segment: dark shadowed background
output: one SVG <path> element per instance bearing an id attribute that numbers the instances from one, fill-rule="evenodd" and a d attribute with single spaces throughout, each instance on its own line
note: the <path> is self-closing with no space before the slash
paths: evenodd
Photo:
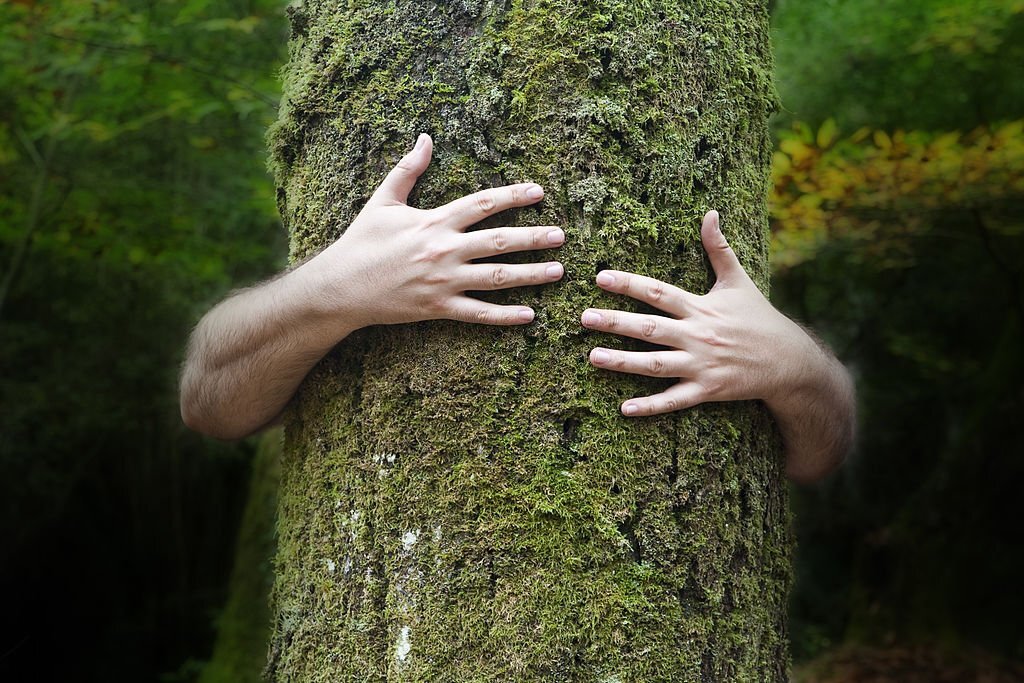
<path id="1" fill-rule="evenodd" d="M 14 681 L 252 681 L 262 658 L 274 474 L 274 438 L 225 445 L 188 433 L 177 416 L 176 377 L 189 327 L 219 298 L 284 266 L 285 244 L 264 162 L 263 132 L 277 114 L 277 70 L 287 54 L 283 0 L 6 1 L 0 5 L 0 576 L 5 602 L 0 625 L 0 679 Z M 856 375 L 861 425 L 857 450 L 841 472 L 817 486 L 793 490 L 799 546 L 790 624 L 797 677 L 811 681 L 1024 681 L 1024 536 L 1020 503 L 1024 493 L 1024 0 L 780 0 L 771 4 L 780 106 L 771 197 L 774 241 L 774 299 L 780 308 L 819 331 Z"/>

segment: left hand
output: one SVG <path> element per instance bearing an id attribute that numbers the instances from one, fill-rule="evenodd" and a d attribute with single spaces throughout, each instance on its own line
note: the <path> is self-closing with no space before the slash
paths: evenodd
<path id="1" fill-rule="evenodd" d="M 604 270 L 597 275 L 597 285 L 607 291 L 626 295 L 666 312 L 666 316 L 640 314 L 613 310 L 587 309 L 580 319 L 586 328 L 622 335 L 669 347 L 670 351 L 630 352 L 599 347 L 592 349 L 589 362 L 600 368 L 655 377 L 674 378 L 680 381 L 660 393 L 624 401 L 620 409 L 625 416 L 647 416 L 681 410 L 704 402 L 755 399 L 770 400 L 800 387 L 807 379 L 807 359 L 821 355 L 816 344 L 798 325 L 777 311 L 749 278 L 721 232 L 717 211 L 706 214 L 701 231 L 702 241 L 716 275 L 716 285 L 706 295 L 697 295 L 658 280 L 625 272 Z"/>

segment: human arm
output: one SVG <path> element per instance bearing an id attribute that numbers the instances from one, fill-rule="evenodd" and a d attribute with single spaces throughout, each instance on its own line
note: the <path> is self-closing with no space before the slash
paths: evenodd
<path id="1" fill-rule="evenodd" d="M 500 306 L 469 297 L 464 293 L 554 282 L 562 277 L 563 267 L 557 262 L 518 264 L 477 263 L 473 260 L 509 252 L 559 247 L 565 240 L 564 231 L 552 225 L 465 231 L 469 226 L 506 209 L 540 202 L 544 191 L 536 184 L 528 183 L 484 190 L 434 209 L 416 209 L 405 204 L 411 189 L 430 162 L 433 142 L 425 134 L 390 173 L 345 233 L 336 241 L 307 262 L 263 284 L 235 293 L 206 314 L 192 333 L 182 373 L 180 395 L 182 419 L 190 428 L 221 439 L 241 438 L 274 422 L 312 367 L 341 340 L 363 326 L 441 319 L 497 325 L 525 324 L 533 320 L 534 310 L 524 306 Z"/>
<path id="2" fill-rule="evenodd" d="M 855 424 L 855 398 L 853 384 L 847 371 L 827 347 L 773 307 L 747 275 L 720 230 L 718 213 L 707 213 L 701 229 L 702 240 L 718 280 L 706 295 L 696 295 L 652 278 L 616 271 L 603 271 L 597 275 L 597 285 L 608 291 L 633 297 L 665 312 L 668 316 L 648 315 L 611 310 L 587 309 L 580 318 L 585 328 L 628 336 L 668 347 L 665 351 L 629 352 L 598 347 L 590 352 L 590 362 L 600 368 L 656 377 L 680 379 L 663 392 L 623 402 L 622 411 L 625 416 L 653 415 L 684 409 L 704 402 L 762 399 L 776 419 L 786 449 L 786 476 L 801 484 L 816 481 L 839 466 L 852 446 Z"/>

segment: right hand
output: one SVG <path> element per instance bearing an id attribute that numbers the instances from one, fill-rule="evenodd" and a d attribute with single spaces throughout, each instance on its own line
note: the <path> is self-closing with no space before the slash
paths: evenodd
<path id="1" fill-rule="evenodd" d="M 316 257 L 329 296 L 335 301 L 345 302 L 349 320 L 359 326 L 445 319 L 494 325 L 526 324 L 534 320 L 534 311 L 527 306 L 497 305 L 466 296 L 465 292 L 501 289 L 554 282 L 564 276 L 563 266 L 557 262 L 520 264 L 476 263 L 472 261 L 509 252 L 554 248 L 564 244 L 565 232 L 556 226 L 504 227 L 465 232 L 469 226 L 507 209 L 535 204 L 545 196 L 539 184 L 527 183 L 483 190 L 434 209 L 416 209 L 406 204 L 410 191 L 431 160 L 432 140 L 423 133 L 414 148 L 393 168 L 344 235 Z"/>

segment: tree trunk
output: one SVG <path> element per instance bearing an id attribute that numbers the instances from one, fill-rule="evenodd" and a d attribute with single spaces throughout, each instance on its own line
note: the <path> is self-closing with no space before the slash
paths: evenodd
<path id="1" fill-rule="evenodd" d="M 309 375 L 287 416 L 269 676 L 279 681 L 785 681 L 788 663 L 785 611 L 790 572 L 788 518 L 778 434 L 761 404 L 710 405 L 658 418 L 625 419 L 617 411 L 622 399 L 659 390 L 665 383 L 594 370 L 586 355 L 596 343 L 644 347 L 581 329 L 578 316 L 588 306 L 629 307 L 631 302 L 601 293 L 592 280 L 601 267 L 646 273 L 703 293 L 713 281 L 698 239 L 700 218 L 711 207 L 722 211 L 724 231 L 754 280 L 767 287 L 767 175 L 771 152 L 766 120 L 774 104 L 765 2 L 750 0 L 547 0 L 419 2 L 396 0 L 304 1 L 291 9 L 293 37 L 280 119 L 271 134 L 272 160 L 294 259 L 301 259 L 335 240 L 418 131 L 433 133 L 436 156 L 412 200 L 428 208 L 487 186 L 535 180 L 548 191 L 543 205 L 503 215 L 487 225 L 557 224 L 566 227 L 565 279 L 557 285 L 486 296 L 536 306 L 537 322 L 525 328 L 495 328 L 442 322 L 366 329 L 348 338 Z"/>
<path id="2" fill-rule="evenodd" d="M 277 492 L 280 476 L 281 430 L 276 429 L 263 433 L 253 461 L 247 500 L 238 534 L 232 572 L 228 588 L 228 600 L 217 620 L 217 635 L 210 661 L 204 665 L 197 683 L 259 683 L 264 666 L 262 661 L 271 624 L 268 601 L 273 575 L 269 565 L 274 552 L 274 523 Z"/>

